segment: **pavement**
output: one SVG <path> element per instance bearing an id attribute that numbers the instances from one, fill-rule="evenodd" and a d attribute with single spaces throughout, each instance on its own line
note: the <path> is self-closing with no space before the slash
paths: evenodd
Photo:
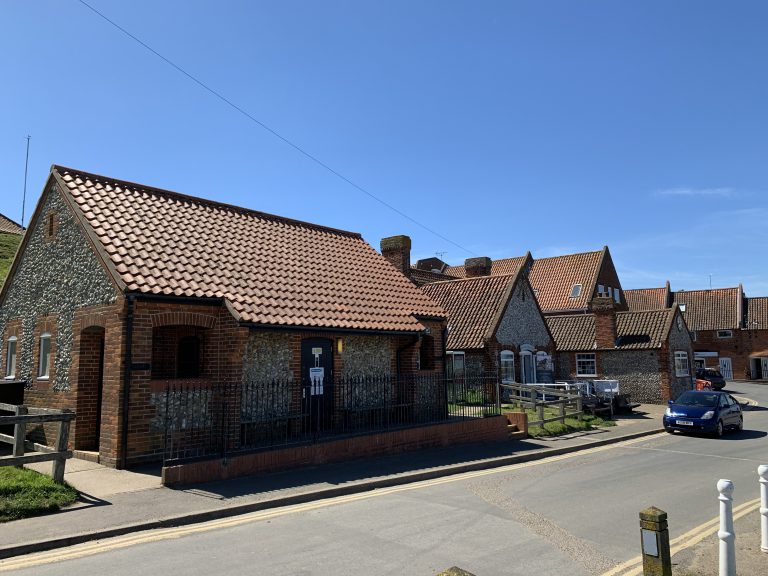
<path id="1" fill-rule="evenodd" d="M 365 459 L 176 488 L 162 487 L 159 467 L 135 469 L 128 471 L 111 469 L 95 463 L 74 459 L 68 460 L 65 480 L 81 492 L 80 501 L 55 514 L 14 521 L 11 530 L 4 530 L 0 559 L 59 548 L 144 530 L 192 524 L 272 508 L 312 501 L 455 474 L 540 459 L 661 432 L 661 416 L 665 406 L 642 405 L 631 415 L 620 417 L 617 426 L 552 438 L 465 445 Z M 30 465 L 45 472 L 51 464 Z"/>

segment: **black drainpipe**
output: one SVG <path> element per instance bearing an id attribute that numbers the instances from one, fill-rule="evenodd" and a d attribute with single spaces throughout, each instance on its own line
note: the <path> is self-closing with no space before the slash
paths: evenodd
<path id="1" fill-rule="evenodd" d="M 124 364 L 124 381 L 123 400 L 121 446 L 121 468 L 125 469 L 127 465 L 128 431 L 130 384 L 132 372 L 132 353 L 133 317 L 135 298 L 135 294 L 130 294 L 126 295 L 127 303 L 126 328 L 126 340 Z"/>

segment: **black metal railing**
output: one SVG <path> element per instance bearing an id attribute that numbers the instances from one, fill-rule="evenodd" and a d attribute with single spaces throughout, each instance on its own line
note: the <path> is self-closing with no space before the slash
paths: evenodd
<path id="1" fill-rule="evenodd" d="M 239 452 L 318 442 L 336 437 L 366 434 L 453 420 L 500 415 L 498 400 L 498 380 L 493 376 L 464 377 L 447 379 L 440 375 L 405 375 L 401 376 L 369 376 L 333 379 L 322 384 L 300 383 L 288 380 L 273 380 L 220 385 L 187 385 L 170 382 L 166 388 L 164 406 L 158 406 L 158 417 L 164 422 L 163 455 L 165 463 L 175 463 L 203 457 L 222 456 Z"/>

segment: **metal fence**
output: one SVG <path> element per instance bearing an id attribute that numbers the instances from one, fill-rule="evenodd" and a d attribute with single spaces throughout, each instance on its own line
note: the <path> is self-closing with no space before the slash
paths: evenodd
<path id="1" fill-rule="evenodd" d="M 447 379 L 440 375 L 404 375 L 343 378 L 318 384 L 277 380 L 218 385 L 170 384 L 166 387 L 164 406 L 158 406 L 158 414 L 164 423 L 164 463 L 175 463 L 200 458 L 319 442 L 344 436 L 362 435 L 447 421 L 500 415 L 498 379 L 488 376 Z"/>

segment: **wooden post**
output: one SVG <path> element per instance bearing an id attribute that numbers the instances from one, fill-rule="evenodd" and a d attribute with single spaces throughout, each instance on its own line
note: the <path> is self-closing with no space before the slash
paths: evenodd
<path id="1" fill-rule="evenodd" d="M 578 419 L 580 422 L 583 418 L 583 405 L 582 401 L 583 401 L 581 394 L 579 394 L 576 399 L 576 407 L 578 414 Z"/>
<path id="2" fill-rule="evenodd" d="M 14 427 L 14 435 L 13 456 L 16 457 L 24 456 L 25 448 L 26 423 L 22 422 L 17 422 Z M 28 413 L 27 407 L 23 405 L 15 406 L 15 416 L 22 416 Z"/>
<path id="3" fill-rule="evenodd" d="M 568 401 L 564 398 L 562 398 L 560 404 L 560 421 L 564 426 L 565 422 L 566 406 L 566 401 Z"/>
<path id="4" fill-rule="evenodd" d="M 541 426 L 543 426 L 543 421 L 545 418 L 544 410 L 544 406 L 543 402 L 539 404 L 538 403 L 539 418 L 542 422 Z"/>
<path id="5" fill-rule="evenodd" d="M 53 480 L 60 484 L 64 482 L 64 478 L 66 458 L 64 454 L 67 450 L 68 446 L 68 440 L 70 421 L 68 420 L 62 420 L 59 425 L 59 430 L 55 448 L 58 457 L 53 461 L 52 472 Z M 62 412 L 67 413 L 70 411 L 64 409 Z"/>

